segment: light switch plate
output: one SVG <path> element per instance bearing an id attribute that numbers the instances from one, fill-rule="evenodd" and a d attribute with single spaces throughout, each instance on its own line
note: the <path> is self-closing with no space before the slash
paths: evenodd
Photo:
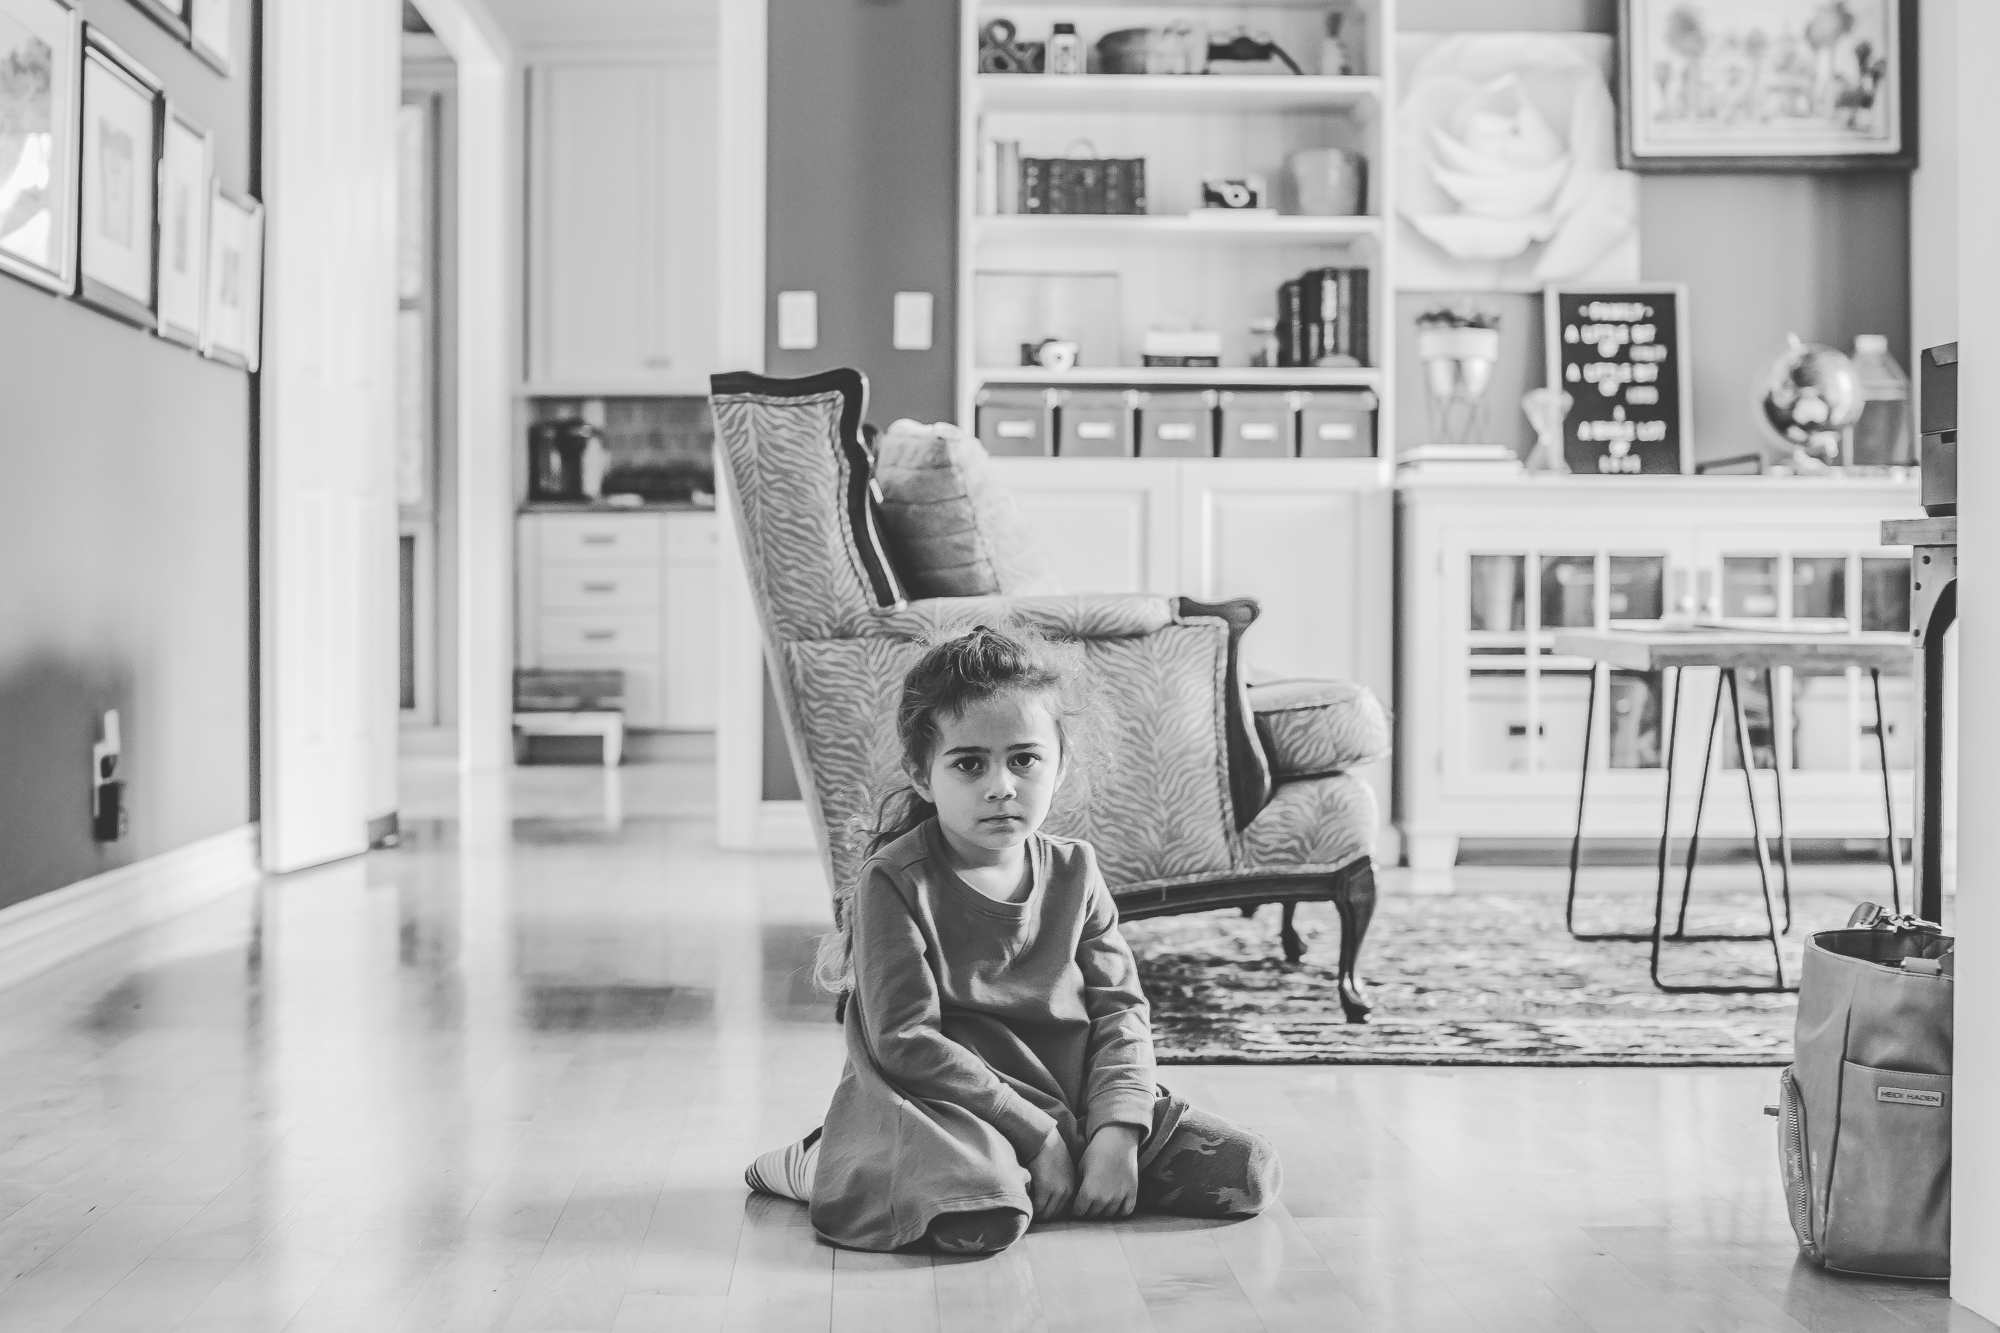
<path id="1" fill-rule="evenodd" d="M 809 350 L 817 348 L 817 292 L 810 290 L 797 291 L 781 291 L 778 295 L 778 346 L 784 350 Z"/>
<path id="2" fill-rule="evenodd" d="M 929 291 L 901 291 L 894 294 L 892 346 L 900 350 L 929 350 L 932 346 L 933 298 Z"/>

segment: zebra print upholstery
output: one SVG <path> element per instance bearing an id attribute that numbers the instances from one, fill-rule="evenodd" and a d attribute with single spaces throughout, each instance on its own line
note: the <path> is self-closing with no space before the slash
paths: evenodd
<path id="1" fill-rule="evenodd" d="M 1389 753 L 1391 742 L 1388 714 L 1370 690 L 1350 682 L 1301 680 L 1249 686 L 1248 699 L 1274 776 L 1277 780 L 1328 775 L 1377 759 Z"/>
<path id="2" fill-rule="evenodd" d="M 1088 594 L 903 600 L 865 504 L 867 458 L 858 448 L 858 421 L 867 388 L 857 371 L 838 371 L 791 382 L 744 374 L 715 377 L 712 394 L 720 456 L 783 717 L 831 882 L 848 882 L 860 869 L 861 838 L 879 796 L 897 782 L 893 716 L 899 680 L 932 635 L 1018 617 L 1081 645 L 1100 704 L 1093 749 L 1064 782 L 1049 830 L 1091 840 L 1110 889 L 1129 916 L 1284 900 L 1287 952 L 1297 954 L 1288 905 L 1301 898 L 1334 898 L 1349 925 L 1343 943 L 1343 976 L 1372 906 L 1371 849 L 1377 820 L 1372 788 L 1342 772 L 1280 781 L 1264 807 L 1239 821 L 1229 778 L 1226 705 L 1230 626 L 1215 615 L 1184 614 L 1177 599 L 1147 595 Z M 1300 763 L 1379 752 L 1380 706 L 1360 687 L 1314 683 L 1320 694 L 1273 694 L 1273 738 Z M 1337 697 L 1361 707 L 1364 723 L 1342 730 L 1306 721 Z M 1356 988 L 1350 1015 L 1367 1010 Z"/>

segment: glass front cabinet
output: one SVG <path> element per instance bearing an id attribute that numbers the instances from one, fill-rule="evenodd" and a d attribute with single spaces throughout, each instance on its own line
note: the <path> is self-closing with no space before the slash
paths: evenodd
<path id="1" fill-rule="evenodd" d="M 1616 479 L 1524 476 L 1480 482 L 1407 478 L 1399 486 L 1398 740 L 1396 818 L 1410 865 L 1435 871 L 1452 865 L 1461 838 L 1567 838 L 1574 828 L 1579 765 L 1588 746 L 1593 774 L 1585 837 L 1658 838 L 1672 684 L 1655 674 L 1616 670 L 1555 652 L 1555 637 L 1566 628 L 1656 627 L 1668 621 L 1812 628 L 1831 633 L 1909 628 L 1909 552 L 1878 545 L 1879 521 L 1920 513 L 1913 483 L 1749 477 Z M 1770 769 L 1783 763 L 1793 837 L 1879 837 L 1883 822 L 1873 689 L 1866 673 L 1746 673 L 1744 698 L 1760 803 L 1774 799 Z M 1899 832 L 1908 836 L 1913 694 L 1908 674 L 1881 680 Z M 1748 837 L 1739 748 L 1727 726 L 1719 739 L 1705 832 Z M 1698 775 L 1717 673 L 1689 669 L 1681 681 L 1677 782 Z M 1692 788 L 1676 786 L 1682 833 L 1691 817 Z M 1600 673 L 1597 708 L 1585 736 L 1592 672 Z"/>

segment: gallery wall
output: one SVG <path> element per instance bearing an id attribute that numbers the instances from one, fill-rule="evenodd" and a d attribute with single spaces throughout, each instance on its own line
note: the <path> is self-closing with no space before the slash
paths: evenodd
<path id="1" fill-rule="evenodd" d="M 0 907 L 236 827 L 252 819 L 252 387 L 248 375 L 13 278 L 0 277 L 0 550 Z M 176 103 L 214 135 L 216 171 L 236 191 L 253 184 L 256 0 L 236 0 L 231 77 L 217 73 L 126 0 L 82 0 L 82 14 L 161 80 Z M 121 711 L 131 832 L 122 841 L 100 846 L 91 838 L 89 764 L 101 713 L 110 707 Z"/>

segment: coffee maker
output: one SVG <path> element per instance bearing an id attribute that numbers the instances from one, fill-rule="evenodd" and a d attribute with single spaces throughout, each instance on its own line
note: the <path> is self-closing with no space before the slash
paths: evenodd
<path id="1" fill-rule="evenodd" d="M 535 501 L 580 502 L 590 499 L 585 482 L 585 455 L 592 441 L 602 439 L 598 428 L 581 419 L 570 418 L 535 423 L 529 432 L 529 497 Z"/>

